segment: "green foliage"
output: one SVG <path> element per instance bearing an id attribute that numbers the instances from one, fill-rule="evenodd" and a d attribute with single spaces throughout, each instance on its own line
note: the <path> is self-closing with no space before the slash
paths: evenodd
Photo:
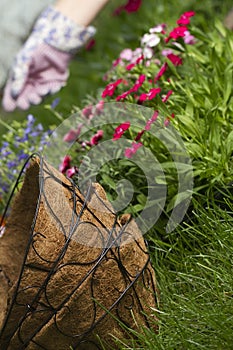
<path id="1" fill-rule="evenodd" d="M 228 203 L 228 212 L 220 209 L 212 200 L 205 209 L 196 201 L 194 205 L 193 216 L 191 221 L 176 230 L 167 242 L 163 242 L 154 235 L 149 235 L 151 256 L 158 281 L 158 288 L 160 292 L 160 302 L 158 310 L 154 310 L 159 319 L 159 334 L 155 333 L 146 329 L 142 330 L 134 344 L 128 345 L 127 341 L 119 340 L 120 349 L 142 349 L 181 350 L 185 349 L 226 350 L 232 350 L 233 316 L 233 296 L 232 273 L 233 241 L 232 237 L 233 211 L 232 203 L 233 197 L 231 194 Z"/>
<path id="2" fill-rule="evenodd" d="M 184 61 L 184 71 L 181 79 L 172 82 L 175 92 L 171 100 L 172 107 L 176 116 L 175 125 L 184 138 L 187 149 L 193 160 L 194 171 L 196 186 L 206 185 L 208 191 L 212 188 L 231 181 L 232 177 L 232 132 L 233 120 L 232 97 L 232 83 L 233 66 L 232 62 L 233 52 L 233 37 L 232 33 L 226 30 L 217 19 L 213 28 L 205 35 L 197 29 L 193 29 L 192 33 L 198 40 L 197 44 L 192 46 L 187 46 L 186 58 Z"/>

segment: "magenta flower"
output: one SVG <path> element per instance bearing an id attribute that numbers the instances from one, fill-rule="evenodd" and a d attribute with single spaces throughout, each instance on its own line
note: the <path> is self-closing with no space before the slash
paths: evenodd
<path id="1" fill-rule="evenodd" d="M 140 102 L 148 100 L 152 100 L 155 96 L 161 92 L 161 88 L 152 88 L 148 93 L 144 93 L 139 96 L 139 100 Z"/>
<path id="2" fill-rule="evenodd" d="M 121 124 L 117 127 L 115 129 L 114 134 L 112 140 L 116 140 L 122 137 L 122 136 L 125 132 L 125 131 L 129 129 L 130 125 L 130 122 L 128 121 L 126 122 Z"/>
<path id="3" fill-rule="evenodd" d="M 172 53 L 171 53 L 167 55 L 167 58 L 172 62 L 174 66 L 178 66 L 183 64 L 183 63 L 182 59 L 178 56 Z"/>
<path id="4" fill-rule="evenodd" d="M 143 146 L 143 144 L 139 142 L 140 143 L 133 142 L 131 147 L 130 148 L 126 148 L 124 153 L 125 155 L 125 157 L 129 158 L 133 158 L 131 157 L 136 153 L 139 148 Z"/>
<path id="5" fill-rule="evenodd" d="M 102 94 L 102 98 L 105 98 L 107 96 L 112 96 L 114 93 L 116 88 L 122 81 L 122 79 L 118 79 L 116 82 L 108 84 L 105 88 L 105 89 Z"/>
<path id="6" fill-rule="evenodd" d="M 131 92 L 134 92 L 138 91 L 138 90 L 142 85 L 144 82 L 146 78 L 147 77 L 143 74 L 139 76 L 139 77 L 132 88 L 131 87 Z"/>
<path id="7" fill-rule="evenodd" d="M 131 92 L 131 90 L 129 90 L 116 97 L 116 101 L 124 100 Z"/>
<path id="8" fill-rule="evenodd" d="M 89 40 L 86 45 L 85 48 L 87 51 L 91 50 L 95 45 L 96 43 L 95 38 L 94 40 L 93 38 Z"/>
<path id="9" fill-rule="evenodd" d="M 137 12 L 140 7 L 142 3 L 142 0 L 128 0 L 128 2 L 124 5 L 119 7 L 115 10 L 113 14 L 115 15 L 119 15 L 121 12 L 125 10 L 128 13 Z"/>
<path id="10" fill-rule="evenodd" d="M 66 173 L 67 177 L 71 178 L 76 174 L 78 173 L 78 168 L 75 166 L 72 167 L 68 169 L 67 169 Z"/>
<path id="11" fill-rule="evenodd" d="M 126 66 L 126 70 L 130 71 L 131 70 L 136 66 L 136 63 L 130 63 L 130 64 Z"/>
<path id="12" fill-rule="evenodd" d="M 92 137 L 90 142 L 92 146 L 95 145 L 97 145 L 102 138 L 103 136 L 103 130 L 98 130 L 96 134 Z"/>
<path id="13" fill-rule="evenodd" d="M 177 24 L 180 25 L 185 25 L 185 26 L 189 24 L 190 22 L 190 17 L 194 16 L 195 14 L 195 12 L 193 11 L 188 11 L 190 12 L 186 12 L 180 16 L 181 17 L 177 20 Z"/>
<path id="14" fill-rule="evenodd" d="M 173 92 L 172 90 L 169 90 L 165 97 L 162 99 L 162 102 L 165 102 L 163 103 L 167 102 L 167 101 Z"/>
<path id="15" fill-rule="evenodd" d="M 157 74 L 155 78 L 155 82 L 161 78 L 166 71 L 168 67 L 167 63 L 164 63 L 161 68 Z"/>
<path id="16" fill-rule="evenodd" d="M 146 78 L 147 77 L 143 74 L 144 75 L 140 75 L 139 77 L 132 88 L 121 94 L 122 95 L 117 96 L 116 101 L 124 100 L 125 98 L 133 92 L 137 92 L 140 87 L 141 87 L 144 82 Z"/>
<path id="17" fill-rule="evenodd" d="M 63 160 L 59 168 L 60 172 L 64 174 L 65 174 L 68 169 L 71 168 L 71 157 L 68 155 L 66 155 Z"/>
<path id="18" fill-rule="evenodd" d="M 165 40 L 166 44 L 170 39 L 175 39 L 175 40 L 181 37 L 184 37 L 185 36 L 185 32 L 189 30 L 188 29 L 186 26 L 181 26 L 183 27 L 177 27 L 172 30 L 169 35 Z"/>
<path id="19" fill-rule="evenodd" d="M 138 133 L 134 140 L 137 141 L 139 141 L 144 133 L 145 131 L 145 129 L 141 130 L 143 131 L 138 132 Z"/>
<path id="20" fill-rule="evenodd" d="M 122 66 L 122 60 L 119 56 L 119 58 L 115 59 L 112 64 L 112 66 L 113 68 L 119 65 L 120 63 Z"/>
<path id="21" fill-rule="evenodd" d="M 128 0 L 127 4 L 124 7 L 125 10 L 129 13 L 138 11 L 140 7 L 142 4 L 142 0 Z"/>

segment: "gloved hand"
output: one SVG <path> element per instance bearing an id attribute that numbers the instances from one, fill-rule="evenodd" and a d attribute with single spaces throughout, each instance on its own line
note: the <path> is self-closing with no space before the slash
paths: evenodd
<path id="1" fill-rule="evenodd" d="M 42 97 L 50 93 L 52 94 L 60 90 L 65 84 L 69 75 L 68 66 L 69 62 L 80 47 L 81 48 L 95 33 L 95 28 L 91 26 L 85 28 L 78 25 L 68 18 L 52 7 L 48 7 L 41 15 L 37 21 L 30 36 L 19 53 L 17 55 L 14 61 L 10 75 L 5 87 L 2 104 L 4 109 L 8 111 L 12 111 L 17 107 L 23 109 L 29 108 L 30 104 L 37 104 L 41 102 Z"/>

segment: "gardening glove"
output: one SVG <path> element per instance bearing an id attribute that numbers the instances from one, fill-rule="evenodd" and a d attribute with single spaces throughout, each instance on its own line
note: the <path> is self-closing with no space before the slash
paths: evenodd
<path id="1" fill-rule="evenodd" d="M 43 96 L 57 92 L 65 85 L 69 75 L 68 64 L 74 55 L 96 32 L 95 28 L 91 26 L 86 27 L 80 26 L 61 13 L 50 6 L 44 10 L 38 19 L 29 38 L 15 58 L 4 92 L 3 101 L 3 108 L 8 111 L 12 111 L 17 107 L 21 109 L 28 109 L 31 104 L 39 104 Z"/>

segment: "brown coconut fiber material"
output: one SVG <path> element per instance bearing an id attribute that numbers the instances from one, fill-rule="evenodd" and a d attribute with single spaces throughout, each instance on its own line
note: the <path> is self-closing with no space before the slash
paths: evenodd
<path id="1" fill-rule="evenodd" d="M 101 185 L 96 184 L 90 193 L 91 200 L 85 206 L 85 199 L 69 180 L 48 164 L 35 159 L 27 170 L 23 184 L 14 202 L 10 216 L 7 221 L 6 230 L 0 242 L 0 324 L 3 328 L 0 334 L 0 349 L 18 350 L 22 349 L 33 350 L 45 349 L 52 350 L 81 349 L 90 350 L 101 349 L 99 338 L 106 345 L 106 349 L 118 349 L 113 338 L 126 339 L 131 337 L 125 328 L 138 330 L 142 327 L 151 327 L 156 330 L 156 319 L 151 307 L 156 309 L 155 294 L 155 280 L 154 271 L 150 264 L 144 240 L 133 219 L 124 226 L 126 219 L 117 219 Z M 102 246 L 112 233 L 113 238 L 109 245 Z M 114 244 L 114 238 L 120 234 L 121 239 Z"/>

